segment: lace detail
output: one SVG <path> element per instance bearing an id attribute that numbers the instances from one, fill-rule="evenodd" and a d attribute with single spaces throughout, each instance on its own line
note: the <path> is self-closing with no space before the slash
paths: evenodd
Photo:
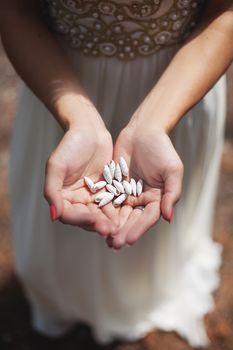
<path id="1" fill-rule="evenodd" d="M 96 56 L 101 55 L 110 56 L 116 56 L 121 59 L 133 59 L 139 56 L 143 56 L 152 54 L 164 47 L 182 42 L 191 32 L 198 22 L 200 16 L 200 12 L 206 0 L 119 0 L 115 1 L 81 0 L 41 0 L 42 5 L 43 15 L 51 29 L 56 33 L 63 36 L 71 48 L 80 50 L 85 54 Z"/>

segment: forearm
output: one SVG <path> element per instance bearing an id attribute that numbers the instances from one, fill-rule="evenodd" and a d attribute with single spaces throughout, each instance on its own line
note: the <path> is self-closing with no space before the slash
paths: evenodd
<path id="1" fill-rule="evenodd" d="M 207 24 L 203 23 L 195 32 L 176 54 L 160 79 L 144 100 L 135 113 L 137 120 L 143 119 L 148 121 L 148 125 L 161 129 L 169 133 L 184 115 L 190 109 L 204 96 L 226 70 L 233 60 L 233 11 L 226 11 Z"/>
<path id="2" fill-rule="evenodd" d="M 43 24 L 34 8 L 26 9 L 21 9 L 16 7 L 12 9 L 5 8 L 1 9 L 1 26 L 0 26 L 3 44 L 10 60 L 17 72 L 31 89 L 40 99 L 46 106 L 64 129 L 68 128 L 70 124 L 78 122 L 80 104 L 84 103 L 89 105 L 90 109 L 94 107 L 82 88 L 74 71 L 66 55 L 60 47 L 52 35 Z"/>

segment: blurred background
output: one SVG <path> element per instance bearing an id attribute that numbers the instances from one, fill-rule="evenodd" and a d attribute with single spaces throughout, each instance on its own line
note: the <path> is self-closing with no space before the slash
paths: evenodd
<path id="1" fill-rule="evenodd" d="M 192 350 L 188 344 L 173 332 L 154 331 L 140 341 L 131 343 L 115 343 L 105 347 L 100 347 L 93 341 L 90 329 L 85 324 L 80 324 L 68 335 L 58 340 L 52 340 L 37 334 L 30 329 L 30 314 L 28 305 L 23 295 L 22 289 L 14 273 L 12 249 L 11 247 L 8 185 L 7 181 L 8 173 L 9 145 L 16 104 L 19 81 L 11 65 L 8 60 L 0 42 L 0 350 L 28 350 L 32 349 L 81 350 L 89 349 L 96 350 Z M 220 273 L 221 279 L 221 286 L 215 294 L 216 309 L 205 317 L 205 322 L 208 334 L 211 340 L 211 345 L 206 349 L 211 350 L 233 350 L 233 65 L 227 70 L 228 94 L 228 101 L 225 145 L 222 160 L 218 194 L 215 215 L 213 238 L 224 246 L 223 261 Z"/>

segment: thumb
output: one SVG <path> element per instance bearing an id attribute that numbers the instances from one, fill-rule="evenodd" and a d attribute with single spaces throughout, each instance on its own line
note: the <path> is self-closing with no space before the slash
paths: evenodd
<path id="1" fill-rule="evenodd" d="M 63 201 L 61 193 L 65 176 L 65 167 L 52 159 L 54 158 L 49 158 L 49 159 L 46 164 L 45 176 L 44 191 L 44 195 L 50 206 L 51 221 L 52 220 L 53 221 L 60 217 L 62 215 L 63 211 Z"/>
<path id="2" fill-rule="evenodd" d="M 161 206 L 161 212 L 163 216 L 163 218 L 169 222 L 170 223 L 174 212 L 174 208 L 181 196 L 182 187 L 183 171 L 183 165 L 182 168 L 178 169 L 170 174 L 168 176 L 165 180 L 164 187 L 164 194 L 162 195 Z"/>

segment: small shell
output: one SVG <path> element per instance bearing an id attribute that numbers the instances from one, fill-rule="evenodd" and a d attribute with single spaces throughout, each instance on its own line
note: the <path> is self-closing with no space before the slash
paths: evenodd
<path id="1" fill-rule="evenodd" d="M 122 184 L 116 180 L 113 180 L 113 183 L 116 189 L 121 193 L 125 193 L 125 192 L 124 188 Z"/>
<path id="2" fill-rule="evenodd" d="M 136 197 L 137 195 L 137 190 L 136 183 L 135 179 L 131 178 L 130 183 L 132 190 L 133 195 Z"/>
<path id="3" fill-rule="evenodd" d="M 109 193 L 108 197 L 107 194 L 99 203 L 98 207 L 102 207 L 111 202 L 114 197 L 114 194 Z"/>
<path id="4" fill-rule="evenodd" d="M 143 180 L 141 179 L 139 179 L 136 186 L 137 190 L 137 194 L 138 196 L 142 193 L 143 187 Z"/>
<path id="5" fill-rule="evenodd" d="M 98 194 L 95 196 L 95 202 L 98 203 L 104 198 L 107 197 L 112 198 L 112 194 L 108 192 L 102 192 Z"/>
<path id="6" fill-rule="evenodd" d="M 124 202 L 127 197 L 127 194 L 122 194 L 114 200 L 113 203 L 114 206 L 118 206 Z"/>
<path id="7" fill-rule="evenodd" d="M 116 165 L 115 164 L 114 160 L 111 160 L 110 164 L 109 162 L 109 167 L 111 174 L 112 178 L 114 178 L 115 170 Z"/>
<path id="8" fill-rule="evenodd" d="M 107 183 L 106 187 L 109 192 L 114 194 L 116 196 L 120 195 L 120 191 L 112 185 L 108 184 Z"/>
<path id="9" fill-rule="evenodd" d="M 125 180 L 123 180 L 123 186 L 125 190 L 126 194 L 131 195 L 132 193 L 132 188 L 129 182 Z"/>
<path id="10" fill-rule="evenodd" d="M 124 158 L 122 157 L 120 157 L 120 161 L 119 162 L 122 174 L 125 176 L 128 176 L 129 170 L 126 162 Z"/>
<path id="11" fill-rule="evenodd" d="M 100 181 L 94 184 L 95 190 L 99 190 L 105 187 L 107 183 L 105 182 L 107 181 Z"/>
<path id="12" fill-rule="evenodd" d="M 117 181 L 121 182 L 122 180 L 122 174 L 121 169 L 119 164 L 117 163 L 116 165 L 115 172 L 114 176 Z"/>
<path id="13" fill-rule="evenodd" d="M 96 191 L 94 183 L 90 178 L 85 176 L 84 179 L 85 182 L 87 186 L 92 193 L 95 193 Z"/>
<path id="14" fill-rule="evenodd" d="M 106 165 L 104 166 L 103 175 L 107 183 L 112 184 L 112 179 L 113 179 L 108 165 Z"/>

